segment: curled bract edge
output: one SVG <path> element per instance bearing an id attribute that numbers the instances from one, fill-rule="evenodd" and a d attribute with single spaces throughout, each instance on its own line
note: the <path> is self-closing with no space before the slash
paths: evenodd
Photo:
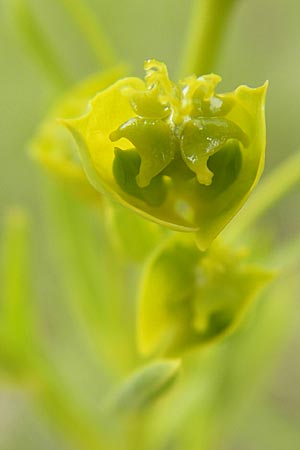
<path id="1" fill-rule="evenodd" d="M 90 102 L 89 111 L 81 117 L 61 121 L 69 128 L 78 144 L 82 163 L 87 177 L 96 190 L 107 193 L 113 198 L 147 218 L 177 231 L 197 232 L 197 240 L 200 248 L 204 251 L 242 206 L 260 178 L 264 164 L 265 142 L 265 117 L 264 108 L 267 83 L 254 89 L 242 85 L 232 92 L 221 94 L 216 93 L 215 89 L 221 78 L 214 74 L 188 77 L 176 83 L 170 80 L 165 64 L 149 59 L 145 64 L 146 75 L 144 80 L 134 77 L 121 79 L 95 96 Z"/>

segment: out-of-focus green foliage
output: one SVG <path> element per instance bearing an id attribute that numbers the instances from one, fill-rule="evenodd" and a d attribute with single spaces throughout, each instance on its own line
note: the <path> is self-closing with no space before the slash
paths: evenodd
<path id="1" fill-rule="evenodd" d="M 41 126 L 35 137 L 31 143 L 32 155 L 48 169 L 56 174 L 59 178 L 64 180 L 79 196 L 101 201 L 100 195 L 95 195 L 95 191 L 91 187 L 88 182 L 81 166 L 77 149 L 72 138 L 58 121 L 59 117 L 71 117 L 82 114 L 86 111 L 89 99 L 97 93 L 108 86 L 126 72 L 125 67 L 116 67 L 106 72 L 94 75 L 83 81 L 66 93 L 56 106 L 52 110 L 49 116 Z"/>
<path id="2" fill-rule="evenodd" d="M 255 295 L 249 294 L 248 314 L 233 318 L 236 325 L 244 317 L 240 327 L 209 346 L 196 345 L 193 352 L 183 352 L 178 376 L 179 361 L 152 358 L 147 362 L 138 353 L 135 336 L 136 294 L 145 259 L 172 232 L 139 216 L 125 206 L 115 205 L 91 187 L 84 177 L 71 135 L 53 119 L 85 114 L 88 98 L 105 88 L 101 73 L 125 60 L 139 73 L 141 62 L 148 57 L 166 61 L 174 80 L 181 65 L 181 78 L 195 72 L 218 71 L 224 78 L 223 92 L 229 92 L 242 81 L 258 87 L 267 79 L 271 81 L 267 107 L 268 143 L 267 170 L 299 145 L 298 129 L 300 80 L 297 55 L 299 0 L 232 1 L 198 0 L 191 16 L 193 27 L 189 29 L 188 13 L 193 2 L 158 0 L 150 2 L 95 0 L 0 0 L 1 102 L 0 202 L 1 252 L 0 278 L 0 448 L 4 450 L 101 450 L 214 450 L 265 448 L 295 450 L 299 441 L 299 386 L 298 341 L 299 242 L 297 236 L 286 245 L 289 234 L 299 234 L 298 190 L 262 219 L 261 215 L 299 181 L 299 157 L 292 157 L 262 184 L 238 216 L 226 228 L 223 246 L 214 246 L 204 254 L 198 251 L 187 233 L 178 238 L 194 257 L 196 270 L 220 281 L 218 285 L 206 284 L 205 289 L 211 299 L 222 286 L 229 288 L 232 273 L 236 277 L 258 268 L 257 281 L 269 265 L 279 268 L 282 275 L 254 301 Z M 231 136 L 249 158 L 244 126 L 229 117 L 232 105 L 229 98 L 215 116 L 211 117 L 210 102 L 202 101 L 202 111 L 206 119 L 192 117 L 186 131 L 192 139 L 186 140 L 179 164 L 199 179 L 202 190 L 210 189 L 211 163 L 223 150 L 195 162 L 189 160 L 195 146 L 219 124 L 222 130 L 218 135 L 219 144 Z M 140 131 L 133 136 L 129 118 L 166 121 L 168 110 L 143 86 L 141 90 L 127 90 L 127 98 L 131 99 L 131 115 L 112 130 L 112 148 L 129 138 L 116 139 L 123 133 L 132 138 L 135 155 L 144 160 L 143 176 L 136 180 L 134 191 L 159 176 L 162 161 L 150 166 L 145 150 L 155 128 L 136 120 Z M 40 175 L 23 147 L 35 134 L 42 162 L 77 193 L 75 197 Z M 177 295 L 175 288 L 190 270 L 191 289 L 195 282 L 191 261 L 184 250 L 175 255 L 182 270 L 171 280 L 162 276 L 161 286 Z M 197 300 L 193 301 L 197 328 L 201 330 L 219 302 L 204 303 L 201 289 L 197 285 Z M 243 257 L 229 246 L 236 240 L 246 242 L 251 237 L 253 251 Z M 186 32 L 194 41 L 184 62 L 179 57 Z M 12 204 L 18 204 L 30 211 L 30 234 L 26 212 L 5 214 Z M 150 257 L 148 268 L 164 254 L 173 237 Z M 221 260 L 228 278 L 209 262 Z M 94 92 L 84 92 L 87 81 L 95 79 Z M 105 30 L 119 49 L 120 59 L 113 50 Z M 204 83 L 218 81 L 214 76 L 204 76 Z M 115 73 L 108 85 L 127 73 Z M 154 299 L 147 305 L 155 318 Z M 236 5 L 234 22 L 230 17 L 231 5 Z M 205 125 L 207 131 L 195 131 L 194 125 Z M 199 39 L 207 44 L 198 55 Z M 74 99 L 82 89 L 81 106 Z M 215 60 L 221 43 L 223 47 L 221 58 Z M 12 5 L 16 6 L 14 20 L 10 14 Z M 220 202 L 221 207 L 231 208 L 226 202 Z M 241 291 L 250 284 L 238 284 Z M 165 261 L 164 268 L 174 270 Z"/>
<path id="3" fill-rule="evenodd" d="M 111 239 L 120 255 L 133 261 L 140 262 L 144 260 L 160 242 L 166 234 L 165 230 L 154 222 L 146 221 L 141 217 L 125 207 L 116 203 L 117 204 L 106 205 L 106 223 L 111 235 Z"/>

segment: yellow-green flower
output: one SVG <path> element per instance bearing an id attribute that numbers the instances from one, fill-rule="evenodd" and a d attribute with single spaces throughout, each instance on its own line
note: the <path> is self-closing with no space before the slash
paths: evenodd
<path id="1" fill-rule="evenodd" d="M 165 65 L 154 60 L 145 62 L 146 75 L 144 80 L 137 78 L 122 79 L 100 93 L 91 101 L 88 113 L 76 119 L 64 121 L 72 132 L 78 144 L 82 163 L 89 181 L 100 192 L 106 192 L 119 201 L 149 219 L 179 231 L 197 232 L 200 248 L 205 249 L 243 205 L 262 173 L 264 162 L 265 138 L 265 125 L 264 108 L 266 85 L 255 89 L 243 86 L 230 93 L 218 94 L 215 89 L 221 78 L 213 73 L 199 77 L 191 76 L 177 83 L 170 80 Z"/>
<path id="2" fill-rule="evenodd" d="M 225 246 L 216 240 L 206 252 L 201 252 L 187 235 L 178 234 L 168 241 L 154 254 L 145 271 L 141 287 L 138 320 L 138 343 L 141 354 L 150 354 L 158 351 L 173 355 L 180 355 L 182 352 L 210 344 L 233 332 L 240 323 L 252 302 L 256 298 L 258 293 L 274 276 L 271 272 L 251 262 L 248 252 L 241 250 L 236 251 Z"/>

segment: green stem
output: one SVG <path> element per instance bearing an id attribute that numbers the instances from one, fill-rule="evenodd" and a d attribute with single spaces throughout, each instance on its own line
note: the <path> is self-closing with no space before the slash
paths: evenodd
<path id="1" fill-rule="evenodd" d="M 194 73 L 199 76 L 213 71 L 218 54 L 226 29 L 231 14 L 234 6 L 237 0 L 194 0 L 194 4 L 189 28 L 187 43 L 184 54 L 185 55 L 180 72 L 180 78 Z"/>
<path id="2" fill-rule="evenodd" d="M 270 173 L 261 183 L 242 211 L 237 215 L 231 226 L 224 232 L 223 237 L 228 238 L 228 240 L 232 241 L 238 238 L 249 228 L 266 212 L 298 184 L 300 185 L 300 152 L 298 151 L 291 156 Z"/>
<path id="3" fill-rule="evenodd" d="M 1 306 L 0 323 L 0 330 L 9 345 L 13 347 L 16 354 L 22 356 L 27 353 L 28 345 L 32 347 L 32 341 L 34 326 L 34 315 L 32 297 L 31 274 L 31 263 L 29 255 L 29 221 L 26 212 L 20 209 L 14 208 L 7 214 L 5 226 L 3 241 L 1 284 L 0 289 Z"/>
<path id="4" fill-rule="evenodd" d="M 33 56 L 36 60 L 45 74 L 50 80 L 55 87 L 59 90 L 63 90 L 69 85 L 71 81 L 69 76 L 64 69 L 59 57 L 53 49 L 52 46 L 39 23 L 35 18 L 33 13 L 26 0 L 14 0 L 13 7 L 14 16 L 17 23 Z"/>
<path id="5" fill-rule="evenodd" d="M 86 2 L 82 2 L 82 0 L 58 0 L 63 4 L 79 27 L 82 35 L 86 40 L 90 46 L 97 58 L 104 67 L 109 67 L 118 63 L 118 59 L 115 52 L 108 39 L 103 29 L 95 18 L 95 14 L 90 10 Z"/>
<path id="6" fill-rule="evenodd" d="M 1 315 L 7 325 L 17 322 L 20 327 L 23 320 L 23 315 L 26 311 L 25 305 L 29 306 L 29 291 L 28 242 L 28 218 L 25 212 L 18 209 L 14 209 L 9 212 L 6 218 L 5 229 L 3 241 L 3 277 L 1 285 L 2 295 L 2 306 L 5 308 Z"/>

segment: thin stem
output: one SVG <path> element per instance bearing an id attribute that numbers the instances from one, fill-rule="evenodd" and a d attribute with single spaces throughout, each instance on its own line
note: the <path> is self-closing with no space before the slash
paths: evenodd
<path id="1" fill-rule="evenodd" d="M 223 40 L 227 25 L 234 6 L 237 0 L 194 0 L 193 8 L 186 47 L 184 53 L 185 57 L 179 75 L 183 77 L 194 73 L 199 76 L 200 75 L 212 72 L 214 69 L 219 50 Z"/>
<path id="2" fill-rule="evenodd" d="M 14 0 L 13 7 L 14 16 L 17 23 L 33 56 L 36 60 L 45 74 L 51 81 L 54 86 L 59 90 L 65 89 L 71 82 L 70 78 L 63 67 L 63 65 L 44 32 L 44 31 L 36 19 L 31 9 L 28 5 L 26 0 Z"/>
<path id="3" fill-rule="evenodd" d="M 270 173 L 259 186 L 244 208 L 236 217 L 234 221 L 223 234 L 223 237 L 227 238 L 232 241 L 238 238 L 245 230 L 251 226 L 266 212 L 275 205 L 275 204 L 298 184 L 300 189 L 300 152 L 298 151 L 290 157 Z"/>
<path id="4" fill-rule="evenodd" d="M 95 14 L 91 11 L 86 2 L 79 0 L 58 0 L 63 4 L 79 27 L 82 35 L 86 40 L 90 46 L 97 58 L 104 67 L 109 67 L 118 63 L 118 59 L 114 50 L 99 22 L 95 18 Z"/>
<path id="5" fill-rule="evenodd" d="M 15 208 L 8 212 L 6 219 L 3 241 L 1 284 L 0 292 L 1 304 L 0 327 L 1 331 L 6 337 L 17 353 L 22 354 L 27 353 L 27 348 L 32 337 L 34 326 L 33 320 L 34 316 L 32 300 L 31 271 L 31 267 L 29 253 L 29 221 L 26 212 L 20 209 Z"/>
<path id="6" fill-rule="evenodd" d="M 33 318 L 35 314 L 31 300 L 31 271 L 29 253 L 29 223 L 26 212 L 17 208 L 10 210 L 6 218 L 3 241 L 1 284 L 0 289 L 1 308 L 0 321 L 1 347 L 1 365 L 6 362 L 5 356 L 9 356 L 9 363 L 8 370 L 13 370 L 13 374 L 21 385 L 32 389 L 36 402 L 53 423 L 62 431 L 78 450 L 100 450 L 108 447 L 103 442 L 103 435 L 100 424 L 91 417 L 87 417 L 88 412 L 84 411 L 81 403 L 67 387 L 55 367 L 41 341 L 35 333 Z M 4 348 L 4 344 L 9 348 Z"/>
<path id="7" fill-rule="evenodd" d="M 6 218 L 3 248 L 3 279 L 1 285 L 3 306 L 5 307 L 5 323 L 10 323 L 22 321 L 22 315 L 26 310 L 24 307 L 28 301 L 29 282 L 28 251 L 28 219 L 25 212 L 18 209 L 14 209 L 9 212 Z"/>

